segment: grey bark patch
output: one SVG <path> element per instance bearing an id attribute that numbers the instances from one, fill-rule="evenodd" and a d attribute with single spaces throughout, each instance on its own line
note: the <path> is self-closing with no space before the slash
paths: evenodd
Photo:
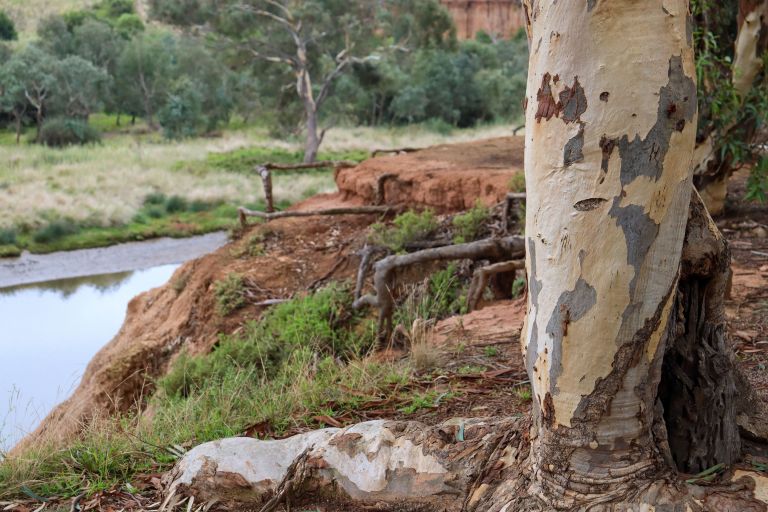
<path id="1" fill-rule="evenodd" d="M 631 204 L 624 207 L 620 207 L 621 199 L 620 195 L 614 199 L 609 215 L 616 220 L 616 225 L 623 230 L 627 248 L 627 263 L 635 269 L 635 275 L 630 285 L 630 299 L 634 294 L 634 288 L 641 266 L 658 234 L 660 226 L 647 214 L 642 206 Z"/>
<path id="2" fill-rule="evenodd" d="M 621 159 L 621 172 L 620 179 L 622 186 L 628 185 L 640 176 L 646 176 L 658 181 L 663 171 L 663 161 L 669 149 L 669 142 L 673 131 L 682 129 L 685 123 L 693 121 L 696 111 L 696 82 L 684 73 L 681 56 L 672 56 L 669 61 L 668 84 L 660 88 L 656 122 L 643 140 L 637 134 L 631 142 L 626 134 L 618 142 Z"/>
<path id="3" fill-rule="evenodd" d="M 582 125 L 577 134 L 567 142 L 564 148 L 564 155 L 563 159 L 565 167 L 572 165 L 573 163 L 582 161 L 584 157 L 583 153 L 584 137 L 584 126 Z"/>
<path id="4" fill-rule="evenodd" d="M 530 300 L 534 307 L 538 307 L 538 302 L 539 294 L 542 288 L 542 282 L 536 279 L 536 251 L 535 242 L 532 238 L 528 238 L 528 256 L 530 259 L 530 274 L 528 282 Z M 534 377 L 534 367 L 538 354 L 538 326 L 534 315 L 531 329 L 531 333 L 526 350 L 526 368 L 530 377 L 532 382 Z"/>
<path id="5" fill-rule="evenodd" d="M 587 110 L 587 101 L 584 90 L 579 82 L 578 77 L 575 77 L 573 87 L 566 86 L 564 90 L 559 95 L 560 110 L 562 113 L 562 118 L 565 123 L 575 122 L 580 120 L 580 116 Z"/>
<path id="6" fill-rule="evenodd" d="M 581 200 L 574 204 L 574 209 L 584 212 L 593 210 L 598 208 L 608 201 L 607 199 L 601 198 L 588 198 L 590 199 Z"/>
<path id="7" fill-rule="evenodd" d="M 686 17 L 686 39 L 689 46 L 693 46 L 693 16 L 689 13 Z"/>
<path id="8" fill-rule="evenodd" d="M 587 6 L 588 12 L 592 11 L 596 5 L 597 1 L 598 0 L 587 0 Z"/>
<path id="9" fill-rule="evenodd" d="M 562 372 L 562 346 L 564 337 L 567 336 L 568 325 L 581 319 L 597 302 L 597 290 L 580 277 L 576 283 L 573 290 L 563 292 L 559 298 L 546 328 L 546 333 L 553 337 L 553 348 L 551 356 L 550 378 L 554 390 L 557 379 Z"/>
<path id="10" fill-rule="evenodd" d="M 608 91 L 603 91 L 600 95 L 600 100 L 604 102 L 607 102 L 609 98 L 610 94 Z"/>

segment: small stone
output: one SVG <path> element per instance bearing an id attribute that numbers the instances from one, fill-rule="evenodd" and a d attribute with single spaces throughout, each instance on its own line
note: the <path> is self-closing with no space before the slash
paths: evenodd
<path id="1" fill-rule="evenodd" d="M 595 450 L 596 449 L 597 449 L 599 445 L 597 441 L 593 440 L 589 445 L 591 449 Z"/>
<path id="2" fill-rule="evenodd" d="M 765 239 L 763 238 L 768 238 L 768 230 L 764 227 L 760 226 L 755 228 L 752 231 L 752 235 L 756 238 Z"/>

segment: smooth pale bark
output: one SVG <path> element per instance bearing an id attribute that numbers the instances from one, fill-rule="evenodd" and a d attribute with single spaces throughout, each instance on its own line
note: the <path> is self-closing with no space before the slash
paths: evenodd
<path id="1" fill-rule="evenodd" d="M 662 461 L 652 434 L 654 404 L 670 313 L 674 300 L 691 187 L 691 163 L 696 127 L 696 88 L 688 5 L 686 0 L 628 0 L 569 2 L 546 0 L 526 3 L 530 19 L 529 36 L 531 41 L 526 116 L 527 247 L 529 286 L 529 309 L 522 343 L 534 392 L 535 438 L 531 447 L 535 478 L 532 491 L 545 499 L 561 497 L 574 500 L 658 471 Z"/>

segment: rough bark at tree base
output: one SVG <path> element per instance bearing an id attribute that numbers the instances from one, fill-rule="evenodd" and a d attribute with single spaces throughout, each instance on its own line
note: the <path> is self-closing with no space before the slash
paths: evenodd
<path id="1" fill-rule="evenodd" d="M 609 491 L 576 501 L 565 495 L 556 500 L 543 500 L 538 496 L 530 458 L 530 423 L 527 419 L 499 419 L 453 420 L 431 427 L 415 422 L 366 422 L 343 429 L 324 429 L 278 441 L 263 441 L 247 438 L 228 439 L 202 445 L 190 451 L 165 480 L 168 490 L 165 506 L 172 511 L 174 501 L 183 496 L 194 496 L 197 503 L 216 503 L 235 508 L 246 506 L 273 510 L 283 499 L 293 505 L 315 506 L 325 503 L 346 506 L 351 510 L 470 512 L 496 512 L 570 510 L 610 511 L 669 510 L 714 511 L 766 511 L 765 501 L 759 499 L 768 489 L 768 477 L 739 471 L 723 484 L 704 487 L 686 483 L 667 469 L 646 480 L 632 479 L 615 486 Z"/>

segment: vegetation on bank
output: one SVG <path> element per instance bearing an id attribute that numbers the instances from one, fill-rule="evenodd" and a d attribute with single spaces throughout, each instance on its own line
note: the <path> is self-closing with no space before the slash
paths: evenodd
<path id="1" fill-rule="evenodd" d="M 156 392 L 147 402 L 153 413 L 146 417 L 131 412 L 120 417 L 98 418 L 87 426 L 81 436 L 63 449 L 37 445 L 22 455 L 0 462 L 0 499 L 32 493 L 44 497 L 69 497 L 121 486 L 130 488 L 131 479 L 139 473 L 152 473 L 169 468 L 185 450 L 203 442 L 246 433 L 261 437 L 275 437 L 339 422 L 350 423 L 359 420 L 367 411 L 386 406 L 406 416 L 462 395 L 458 381 L 448 387 L 435 377 L 452 373 L 440 365 L 440 356 L 414 333 L 407 342 L 413 345 L 411 358 L 388 362 L 367 357 L 375 347 L 375 320 L 352 309 L 349 285 L 333 282 L 326 287 L 272 308 L 258 321 L 249 323 L 238 335 L 224 336 L 211 354 L 195 357 L 181 354 L 169 374 L 155 383 Z M 413 289 L 398 312 L 408 331 L 415 318 L 438 318 L 453 312 L 464 286 L 452 267 L 434 277 L 427 285 Z M 454 371 L 463 374 L 486 370 L 478 364 Z M 486 354 L 490 361 L 497 354 Z"/>

